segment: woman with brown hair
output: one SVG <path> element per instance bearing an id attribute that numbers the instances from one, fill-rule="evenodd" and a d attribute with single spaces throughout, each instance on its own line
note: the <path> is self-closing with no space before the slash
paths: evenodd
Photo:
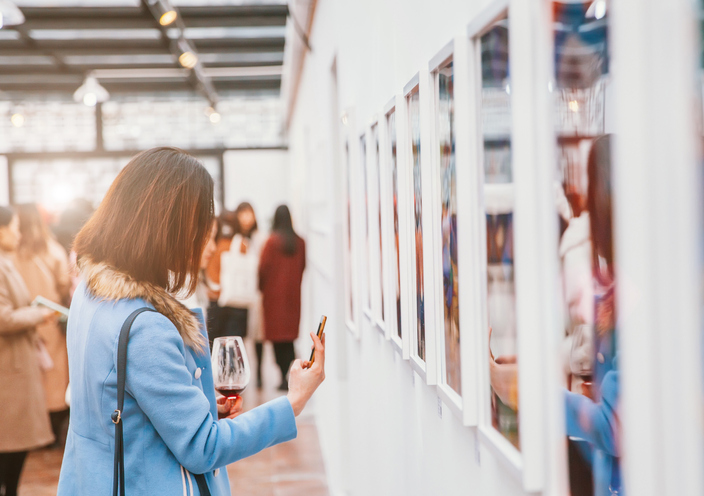
<path id="1" fill-rule="evenodd" d="M 54 312 L 47 309 L 29 307 L 31 300 L 26 286 L 13 261 L 13 256 L 20 243 L 19 218 L 10 207 L 0 206 L 0 373 L 2 377 L 0 384 L 0 495 L 15 496 L 22 468 L 28 451 L 48 445 L 53 441 L 50 423 L 45 405 L 37 343 L 36 326 L 51 319 L 55 319 Z"/>
<path id="2" fill-rule="evenodd" d="M 41 296 L 60 305 L 68 305 L 70 282 L 69 278 L 68 257 L 64 249 L 52 236 L 35 204 L 25 204 L 16 206 L 20 224 L 21 240 L 15 258 L 17 268 L 26 283 L 31 299 Z M 64 438 L 64 431 L 68 417 L 68 406 L 65 401 L 65 395 L 68 384 L 68 360 L 65 333 L 59 324 L 58 316 L 37 326 L 37 334 L 45 346 L 53 363 L 52 367 L 44 371 L 43 377 L 46 406 L 50 414 L 52 429 L 58 445 Z"/>
<path id="3" fill-rule="evenodd" d="M 135 156 L 116 178 L 100 206 L 76 238 L 74 246 L 84 281 L 77 289 L 72 302 L 67 335 L 72 393 L 72 413 L 57 495 L 62 496 L 109 494 L 112 486 L 116 425 L 124 429 L 124 462 L 126 494 L 202 494 L 196 474 L 204 474 L 211 495 L 230 495 L 227 473 L 219 469 L 274 444 L 292 439 L 297 435 L 295 418 L 324 378 L 324 342 L 315 338 L 316 358 L 314 364 L 297 361 L 292 368 L 289 394 L 242 414 L 242 402 L 216 404 L 206 332 L 194 314 L 177 301 L 173 294 L 188 295 L 197 286 L 199 268 L 213 218 L 213 180 L 203 166 L 193 157 L 175 148 L 154 148 Z M 132 323 L 126 355 L 124 408 L 116 410 L 118 385 L 116 369 L 120 331 L 127 317 L 144 308 L 152 309 L 138 315 Z"/>

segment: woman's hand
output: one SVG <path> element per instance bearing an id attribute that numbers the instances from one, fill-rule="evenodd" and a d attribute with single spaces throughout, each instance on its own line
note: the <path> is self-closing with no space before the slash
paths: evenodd
<path id="1" fill-rule="evenodd" d="M 216 400 L 219 420 L 225 418 L 232 419 L 243 413 L 243 400 L 241 396 L 237 396 L 236 398 L 228 398 L 224 396 L 218 396 Z"/>
<path id="2" fill-rule="evenodd" d="M 299 415 L 312 395 L 325 378 L 324 366 L 325 364 L 325 334 L 323 333 L 322 342 L 315 333 L 310 333 L 314 343 L 315 355 L 315 359 L 313 363 L 299 360 L 294 361 L 289 374 L 289 391 L 287 396 L 293 409 L 295 416 Z"/>
<path id="3" fill-rule="evenodd" d="M 40 309 L 42 313 L 42 321 L 39 323 L 43 324 L 55 322 L 59 314 L 55 311 L 48 308 L 44 308 Z"/>
<path id="4" fill-rule="evenodd" d="M 515 411 L 518 411 L 518 372 L 517 359 L 516 355 L 508 355 L 495 358 L 490 347 L 489 352 L 489 361 L 490 381 L 491 387 L 504 404 Z M 489 328 L 489 344 L 491 341 L 492 327 Z"/>

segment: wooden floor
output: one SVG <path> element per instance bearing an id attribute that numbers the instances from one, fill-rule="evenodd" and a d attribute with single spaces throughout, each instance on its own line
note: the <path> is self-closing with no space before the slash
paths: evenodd
<path id="1" fill-rule="evenodd" d="M 228 471 L 233 496 L 328 496 L 328 491 L 324 466 L 314 418 L 310 412 L 305 412 L 297 418 L 298 430 L 298 437 L 293 441 L 272 447 L 258 454 L 229 466 Z M 55 496 L 56 492 L 62 456 L 61 450 L 40 450 L 30 454 L 25 465 L 20 484 L 19 496 Z M 244 394 L 246 411 L 281 394 L 274 387 L 279 384 L 280 373 L 271 366 L 264 371 L 265 388 L 262 392 L 250 387 Z M 269 362 L 266 351 L 265 362 Z"/>

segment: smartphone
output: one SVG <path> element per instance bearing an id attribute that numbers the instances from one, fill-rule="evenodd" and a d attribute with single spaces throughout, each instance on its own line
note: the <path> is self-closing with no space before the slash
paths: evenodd
<path id="1" fill-rule="evenodd" d="M 61 314 L 67 318 L 69 314 L 69 309 L 61 305 L 55 303 L 42 296 L 38 296 L 31 302 L 31 306 L 35 307 L 40 305 L 55 311 Z"/>
<path id="2" fill-rule="evenodd" d="M 317 332 L 318 339 L 322 339 L 323 334 L 327 318 L 325 315 L 322 315 L 321 318 Z M 313 364 L 315 357 L 315 349 L 313 349 L 311 353 L 309 361 L 311 365 Z"/>

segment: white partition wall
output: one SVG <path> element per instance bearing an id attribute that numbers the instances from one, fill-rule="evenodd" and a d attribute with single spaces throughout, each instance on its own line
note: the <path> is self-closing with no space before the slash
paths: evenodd
<path id="1" fill-rule="evenodd" d="M 617 428 L 612 436 L 621 459 L 624 495 L 704 494 L 704 423 L 702 279 L 704 272 L 704 189 L 700 158 L 702 110 L 699 78 L 699 14 L 690 0 L 550 1 L 546 0 L 318 1 L 288 135 L 289 198 L 298 228 L 309 246 L 301 332 L 315 328 L 321 312 L 328 315 L 327 380 L 315 398 L 315 411 L 332 495 L 569 495 L 572 479 L 566 429 L 564 355 L 568 334 L 563 297 L 563 265 L 557 248 L 565 227 L 559 217 L 561 160 L 587 157 L 582 141 L 613 133 L 612 183 L 618 343 Z M 559 85 L 557 53 L 566 43 L 558 33 L 607 30 L 609 44 L 599 54 L 610 67 L 593 73 L 586 100 L 568 93 L 579 86 Z M 509 395 L 499 395 L 492 353 L 518 357 L 510 376 L 516 385 Z M 582 105 L 595 107 L 597 124 L 587 133 L 564 133 L 564 119 L 576 121 L 584 115 Z M 488 327 L 511 319 L 497 311 L 515 312 L 515 326 L 490 339 Z M 584 18 L 571 27 L 554 21 L 575 7 Z M 425 357 L 420 350 L 419 315 L 425 318 Z M 457 197 L 448 196 L 448 182 L 456 181 Z M 505 300 L 496 305 L 497 279 Z M 577 142 L 566 153 L 560 140 Z M 502 32 L 483 39 L 497 24 Z M 411 98 L 418 87 L 417 115 Z"/>
<path id="2" fill-rule="evenodd" d="M 251 203 L 255 211 L 260 229 L 267 233 L 270 229 L 276 207 L 290 200 L 290 192 L 289 185 L 291 180 L 289 172 L 288 152 L 284 150 L 248 150 L 246 151 L 228 151 L 224 153 L 223 159 L 224 205 L 226 209 L 234 210 L 240 202 L 246 201 Z"/>

